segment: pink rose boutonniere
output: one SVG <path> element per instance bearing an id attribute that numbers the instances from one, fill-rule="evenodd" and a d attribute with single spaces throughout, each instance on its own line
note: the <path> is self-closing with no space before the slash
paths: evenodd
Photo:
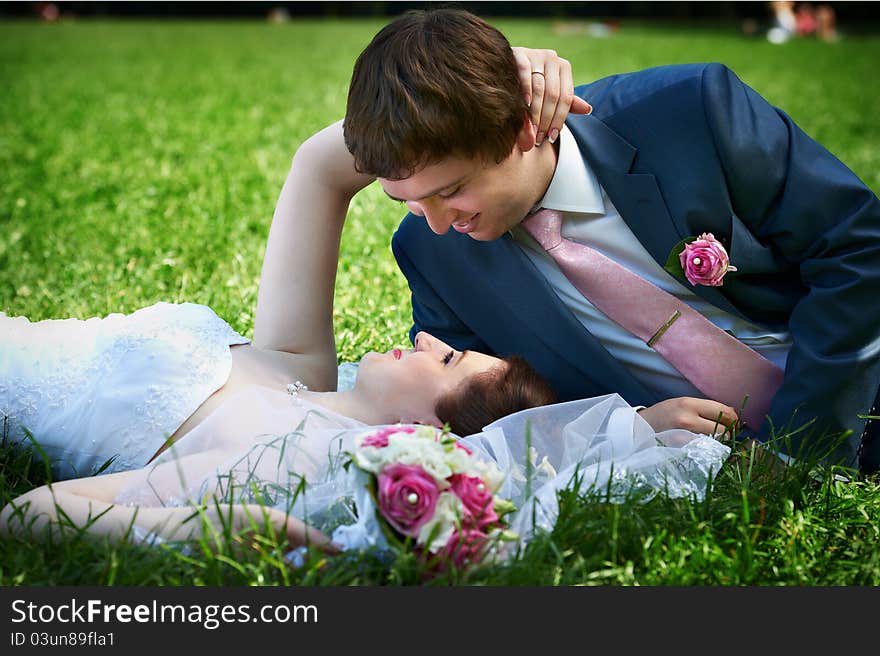
<path id="1" fill-rule="evenodd" d="M 716 239 L 712 233 L 704 233 L 699 236 L 686 238 L 677 244 L 672 250 L 664 268 L 681 280 L 685 280 L 692 285 L 721 286 L 725 275 L 730 272 L 735 272 L 737 268 L 730 264 L 728 253 L 720 242 Z"/>
<path id="2" fill-rule="evenodd" d="M 499 555 L 499 542 L 516 540 L 516 536 L 510 532 L 504 516 L 515 509 L 510 502 L 497 496 L 504 477 L 495 463 L 483 461 L 451 435 L 429 426 L 396 426 L 366 432 L 357 437 L 350 460 L 367 478 L 367 488 L 375 505 L 376 519 L 388 543 L 399 549 L 411 548 L 425 562 L 441 570 L 451 564 L 462 567 Z"/>

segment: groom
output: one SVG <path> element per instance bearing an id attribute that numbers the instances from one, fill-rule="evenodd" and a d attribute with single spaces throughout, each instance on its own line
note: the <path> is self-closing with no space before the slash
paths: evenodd
<path id="1" fill-rule="evenodd" d="M 632 404 L 649 405 L 668 397 L 706 395 L 668 359 L 591 303 L 524 227 L 524 218 L 541 208 L 561 211 L 563 237 L 587 244 L 690 307 L 779 370 L 778 390 L 767 398 L 769 421 L 752 420 L 747 434 L 761 439 L 792 430 L 790 442 L 779 447 L 795 458 L 814 448 L 828 460 L 855 466 L 867 422 L 858 416 L 872 412 L 880 377 L 880 201 L 845 165 L 720 64 L 668 66 L 609 77 L 575 90 L 595 108 L 590 116 L 570 116 L 557 139 L 539 144 L 523 103 L 508 42 L 496 29 L 464 11 L 440 10 L 404 15 L 385 27 L 362 53 L 353 72 L 344 127 L 345 142 L 358 171 L 378 178 L 387 195 L 406 203 L 410 212 L 393 237 L 393 252 L 412 289 L 413 336 L 425 329 L 458 348 L 524 355 L 565 400 L 618 392 Z M 681 242 L 711 232 L 731 265 L 717 286 L 677 280 L 662 268 Z M 697 354 L 691 365 L 720 377 L 740 375 L 735 355 L 715 362 Z M 861 469 L 876 470 L 876 439 L 865 433 Z M 629 312 L 639 314 L 648 302 L 638 295 L 628 298 Z"/>

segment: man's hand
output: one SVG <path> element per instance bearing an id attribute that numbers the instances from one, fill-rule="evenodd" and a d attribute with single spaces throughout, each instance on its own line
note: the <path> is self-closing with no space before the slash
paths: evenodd
<path id="1" fill-rule="evenodd" d="M 526 101 L 530 108 L 531 121 L 536 127 L 537 136 L 536 145 L 540 145 L 546 137 L 551 143 L 555 142 L 566 118 L 569 113 L 589 114 L 593 108 L 584 100 L 574 95 L 572 69 L 569 61 L 558 56 L 554 50 L 537 50 L 520 47 L 512 48 L 516 60 L 521 84 Z"/>
<path id="2" fill-rule="evenodd" d="M 672 429 L 681 428 L 697 433 L 713 436 L 720 436 L 731 429 L 735 429 L 738 417 L 733 408 L 715 401 L 691 397 L 677 397 L 660 402 L 638 412 L 649 423 L 656 432 Z"/>

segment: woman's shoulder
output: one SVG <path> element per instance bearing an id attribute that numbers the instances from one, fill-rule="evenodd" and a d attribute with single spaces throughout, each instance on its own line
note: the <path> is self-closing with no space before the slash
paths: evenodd
<path id="1" fill-rule="evenodd" d="M 199 303 L 187 302 L 177 303 L 162 301 L 143 307 L 131 313 L 128 317 L 136 317 L 143 320 L 158 320 L 170 317 L 198 322 L 218 323 L 228 326 L 230 325 L 210 307 Z"/>

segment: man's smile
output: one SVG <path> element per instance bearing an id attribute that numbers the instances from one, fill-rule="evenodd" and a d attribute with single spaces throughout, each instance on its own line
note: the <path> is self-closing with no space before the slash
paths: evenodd
<path id="1" fill-rule="evenodd" d="M 476 228 L 480 213 L 477 213 L 465 221 L 453 223 L 452 226 L 457 232 L 466 234 L 472 232 Z"/>

